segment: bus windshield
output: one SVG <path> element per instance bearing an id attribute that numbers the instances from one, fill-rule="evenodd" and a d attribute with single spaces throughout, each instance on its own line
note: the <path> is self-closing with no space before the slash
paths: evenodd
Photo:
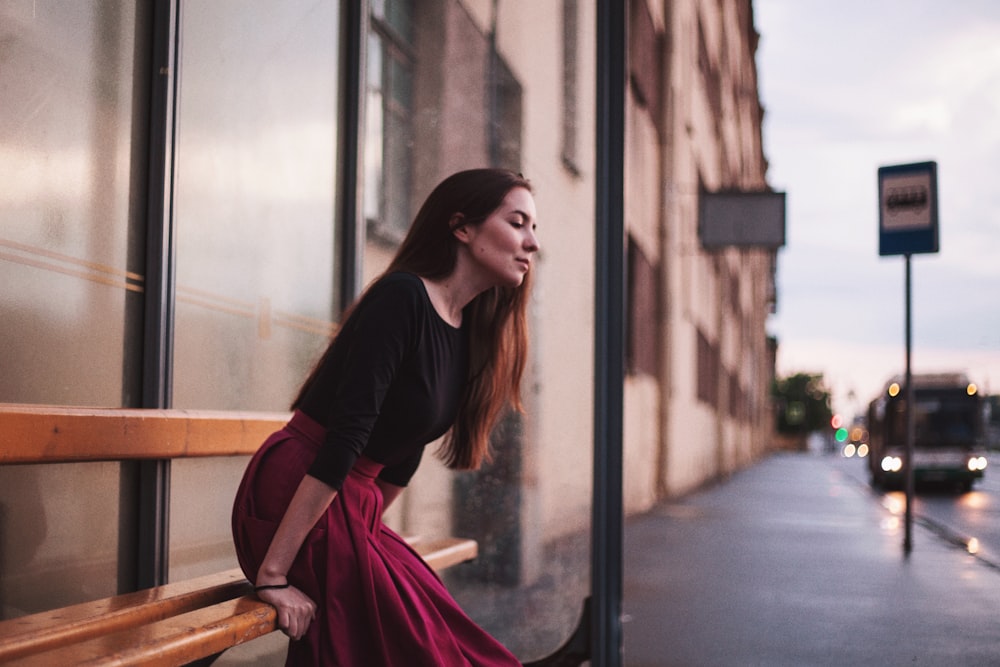
<path id="1" fill-rule="evenodd" d="M 951 394 L 935 393 L 931 395 L 918 391 L 916 396 L 915 427 L 915 447 L 924 449 L 941 448 L 952 448 L 971 449 L 978 445 L 979 435 L 978 423 L 980 411 L 976 398 L 963 394 Z M 892 407 L 892 439 L 901 443 L 905 441 L 906 425 L 905 401 L 899 400 Z"/>

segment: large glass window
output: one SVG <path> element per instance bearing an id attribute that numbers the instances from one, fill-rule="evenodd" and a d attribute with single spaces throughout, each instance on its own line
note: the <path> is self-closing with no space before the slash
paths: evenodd
<path id="1" fill-rule="evenodd" d="M 335 216 L 337 172 L 338 56 L 338 2 L 307 0 L 283 3 L 205 0 L 184 2 L 174 215 L 177 243 L 177 318 L 175 336 L 174 407 L 274 410 L 287 408 L 296 387 L 332 331 L 338 273 Z"/>
<path id="2" fill-rule="evenodd" d="M 133 35 L 136 19 L 131 4 L 57 3 L 0 3 L 0 163 L 4 175 L 0 182 L 0 367 L 0 401 L 112 406 L 128 403 L 128 386 L 123 377 L 126 364 L 125 337 L 133 332 L 142 288 L 142 237 L 130 238 L 130 208 L 134 184 L 131 133 L 146 109 L 133 107 Z"/>
<path id="3" fill-rule="evenodd" d="M 134 93 L 134 78 L 144 73 L 133 36 L 146 22 L 132 3 L 54 2 L 0 2 L 0 216 L 0 402 L 100 406 L 131 405 L 136 399 L 135 361 L 140 350 L 143 237 L 135 214 L 136 194 L 144 185 L 132 141 L 133 131 L 141 134 L 147 111 Z M 114 594 L 118 587 L 119 511 L 119 464 L 96 464 L 0 466 L 0 618 Z"/>
<path id="4" fill-rule="evenodd" d="M 173 408 L 282 411 L 288 409 L 297 388 L 333 332 L 339 269 L 336 215 L 338 171 L 339 2 L 335 1 L 191 0 L 183 3 L 174 221 L 177 249 Z M 231 505 L 245 460 L 175 460 L 172 470 L 170 579 L 178 579 L 236 566 L 229 528 Z"/>

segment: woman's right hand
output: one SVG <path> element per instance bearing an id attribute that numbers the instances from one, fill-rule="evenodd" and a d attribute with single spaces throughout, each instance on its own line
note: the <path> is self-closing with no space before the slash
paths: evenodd
<path id="1" fill-rule="evenodd" d="M 299 640 L 304 636 L 316 614 L 316 603 L 293 585 L 286 588 L 270 588 L 259 590 L 255 593 L 259 599 L 275 607 L 277 611 L 277 625 L 291 640 Z"/>
<path id="2" fill-rule="evenodd" d="M 311 475 L 305 475 L 300 483 L 279 524 L 257 573 L 255 584 L 259 589 L 256 594 L 263 601 L 273 605 L 277 611 L 277 622 L 280 629 L 294 641 L 304 636 L 316 614 L 316 603 L 294 586 L 288 586 L 287 575 L 306 537 L 335 498 L 337 491 Z"/>

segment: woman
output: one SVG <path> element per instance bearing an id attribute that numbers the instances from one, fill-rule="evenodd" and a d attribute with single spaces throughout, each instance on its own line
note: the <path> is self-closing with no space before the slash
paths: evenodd
<path id="1" fill-rule="evenodd" d="M 518 665 L 516 658 L 463 614 L 431 569 L 400 538 L 381 523 L 382 512 L 399 495 L 418 466 L 425 445 L 447 433 L 440 455 L 452 469 L 474 469 L 489 458 L 488 435 L 505 405 L 520 408 L 520 382 L 527 354 L 526 311 L 531 262 L 539 247 L 535 234 L 536 210 L 529 183 L 518 174 L 497 168 L 458 172 L 439 184 L 424 203 L 386 273 L 372 284 L 347 315 L 341 329 L 300 390 L 289 425 L 269 438 L 251 460 L 238 491 L 233 514 L 234 537 L 240 564 L 262 599 L 277 608 L 279 626 L 290 638 L 288 664 L 371 666 Z"/>

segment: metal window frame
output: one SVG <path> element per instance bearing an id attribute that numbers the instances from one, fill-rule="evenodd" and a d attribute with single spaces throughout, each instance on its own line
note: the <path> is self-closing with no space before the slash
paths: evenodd
<path id="1" fill-rule="evenodd" d="M 176 0 L 154 0 L 153 7 L 149 79 L 150 83 L 146 239 L 146 255 L 141 408 L 170 408 L 172 403 L 172 383 L 175 273 L 175 252 L 173 214 L 173 189 L 175 173 L 176 124 L 181 36 L 181 4 Z M 135 481 L 138 505 L 135 516 L 136 564 L 134 588 L 139 589 L 165 584 L 168 576 L 170 481 L 170 460 L 139 461 Z"/>

